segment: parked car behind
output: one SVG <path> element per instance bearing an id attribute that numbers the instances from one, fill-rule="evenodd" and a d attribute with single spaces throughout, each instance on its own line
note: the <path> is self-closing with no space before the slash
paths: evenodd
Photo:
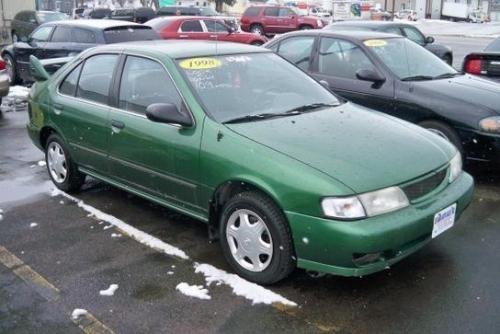
<path id="1" fill-rule="evenodd" d="M 270 34 L 283 33 L 296 30 L 317 29 L 322 28 L 324 25 L 321 19 L 313 16 L 303 16 L 298 13 L 295 8 L 283 6 L 269 5 L 263 6 L 249 6 L 242 15 L 240 22 L 242 31 L 244 31 L 262 35 Z"/>
<path id="2" fill-rule="evenodd" d="M 400 10 L 394 13 L 394 17 L 400 19 L 405 19 L 411 21 L 417 21 L 418 19 L 418 17 L 416 11 L 408 9 L 402 9 L 404 10 Z"/>
<path id="3" fill-rule="evenodd" d="M 27 42 L 20 42 L 14 43 L 8 46 L 1 51 L 1 55 L 7 63 L 12 83 L 20 81 L 32 81 L 29 71 L 29 56 L 34 55 L 40 59 L 64 57 L 71 55 L 75 55 L 88 48 L 101 44 L 105 44 L 129 41 L 159 39 L 159 35 L 148 26 L 138 24 L 124 21 L 106 20 L 73 20 L 69 21 L 61 21 L 46 23 L 37 28 L 29 37 Z"/>
<path id="4" fill-rule="evenodd" d="M 77 191 L 89 175 L 207 223 L 213 238 L 219 238 L 224 256 L 236 273 L 254 282 L 269 284 L 284 278 L 296 267 L 346 276 L 362 276 L 382 270 L 421 248 L 437 236 L 452 227 L 472 199 L 473 179 L 461 169 L 461 156 L 452 145 L 438 136 L 412 124 L 344 102 L 296 67 L 264 48 L 240 44 L 193 41 L 157 41 L 103 46 L 86 51 L 50 78 L 34 58 L 33 65 L 39 79 L 30 93 L 28 131 L 33 143 L 45 152 L 48 173 L 55 185 L 64 191 Z"/>
<path id="5" fill-rule="evenodd" d="M 494 40 L 487 46 L 483 52 L 474 52 L 469 54 L 464 58 L 463 67 L 463 71 L 466 73 L 477 75 L 500 83 L 500 36 Z"/>
<path id="6" fill-rule="evenodd" d="M 207 40 L 212 40 L 233 42 L 257 45 L 263 45 L 267 40 L 264 36 L 244 32 L 236 31 L 231 27 L 225 24 L 223 20 L 212 17 L 182 16 L 171 16 L 169 17 L 159 17 L 147 22 L 146 25 L 151 26 L 154 30 L 158 32 L 163 39 Z"/>
<path id="7" fill-rule="evenodd" d="M 6 64 L 6 63 L 0 56 L 0 106 L 2 103 L 2 99 L 3 97 L 8 95 L 10 86 L 10 78 Z"/>
<path id="8" fill-rule="evenodd" d="M 19 41 L 26 40 L 31 33 L 39 26 L 44 23 L 55 21 L 67 20 L 69 17 L 68 15 L 63 13 L 50 11 L 42 11 L 24 10 L 26 11 L 21 11 L 15 15 L 11 23 L 11 36 L 14 43 Z"/>
<path id="9" fill-rule="evenodd" d="M 157 16 L 196 16 L 215 17 L 221 19 L 225 21 L 226 25 L 230 26 L 237 30 L 239 29 L 239 24 L 236 18 L 231 16 L 226 16 L 219 13 L 213 8 L 209 6 L 167 6 L 159 8 L 157 12 Z"/>
<path id="10" fill-rule="evenodd" d="M 138 8 L 131 8 L 115 9 L 111 14 L 111 19 L 117 20 L 121 20 L 139 23 L 144 23 L 156 17 L 156 12 L 152 8 L 146 7 L 140 7 Z"/>
<path id="11" fill-rule="evenodd" d="M 440 44 L 434 43 L 434 38 L 430 36 L 426 36 L 413 25 L 399 22 L 363 21 L 345 21 L 343 22 L 336 22 L 329 25 L 324 28 L 325 30 L 340 31 L 375 31 L 400 35 L 406 37 L 416 43 L 424 47 L 430 51 L 450 65 L 453 63 L 453 51 L 448 47 Z"/>
<path id="12" fill-rule="evenodd" d="M 433 131 L 453 143 L 459 150 L 467 161 L 474 161 L 490 167 L 500 167 L 500 85 L 477 77 L 459 73 L 427 50 L 407 39 L 396 35 L 362 31 L 338 32 L 324 30 L 285 34 L 269 42 L 266 46 L 306 71 L 318 80 L 324 80 L 330 88 L 350 101 L 403 119 Z"/>

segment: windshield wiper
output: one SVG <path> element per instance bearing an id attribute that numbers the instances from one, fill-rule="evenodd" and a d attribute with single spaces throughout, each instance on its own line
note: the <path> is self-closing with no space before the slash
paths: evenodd
<path id="1" fill-rule="evenodd" d="M 433 76 L 423 75 L 414 75 L 416 76 L 411 76 L 400 79 L 403 81 L 418 81 L 433 80 L 434 78 Z"/>
<path id="2" fill-rule="evenodd" d="M 432 78 L 435 79 L 433 80 L 440 79 L 451 78 L 456 76 L 460 74 L 457 72 L 448 72 L 446 73 L 445 73 L 438 75 Z"/>
<path id="3" fill-rule="evenodd" d="M 224 124 L 228 124 L 244 122 L 249 122 L 259 120 L 267 119 L 277 117 L 282 117 L 298 115 L 302 112 L 296 112 L 274 113 L 264 113 L 251 115 L 247 115 L 235 118 L 222 122 Z"/>
<path id="4" fill-rule="evenodd" d="M 335 107 L 340 105 L 339 103 L 335 104 L 327 103 L 314 103 L 305 105 L 297 107 L 296 107 L 285 112 L 286 113 L 291 113 L 296 112 L 301 113 L 321 108 L 330 107 Z"/>

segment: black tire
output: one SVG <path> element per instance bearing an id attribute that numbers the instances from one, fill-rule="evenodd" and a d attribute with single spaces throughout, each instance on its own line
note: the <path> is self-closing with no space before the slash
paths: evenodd
<path id="1" fill-rule="evenodd" d="M 237 274 L 250 281 L 261 284 L 272 284 L 286 277 L 294 270 L 296 263 L 291 232 L 287 221 L 284 215 L 278 206 L 269 198 L 257 192 L 251 191 L 247 191 L 236 195 L 225 204 L 220 219 L 220 237 L 222 250 L 225 257 L 228 262 Z M 257 272 L 252 271 L 245 268 L 236 261 L 233 256 L 226 235 L 226 229 L 230 216 L 236 211 L 242 209 L 249 210 L 257 214 L 264 222 L 269 231 L 272 242 L 272 247 L 273 253 L 270 261 L 268 265 L 263 271 Z"/>
<path id="2" fill-rule="evenodd" d="M 427 121 L 422 121 L 419 125 L 429 130 L 430 130 L 444 138 L 453 144 L 463 156 L 463 147 L 462 142 L 455 130 L 448 125 L 439 121 L 429 120 Z"/>
<path id="3" fill-rule="evenodd" d="M 309 30 L 313 29 L 313 27 L 309 25 L 304 25 L 300 27 L 300 30 Z"/>
<path id="4" fill-rule="evenodd" d="M 249 44 L 256 46 L 260 46 L 264 44 L 262 41 L 254 41 Z"/>
<path id="5" fill-rule="evenodd" d="M 250 27 L 250 32 L 261 35 L 264 35 L 264 31 L 263 27 L 259 24 L 252 24 Z"/>
<path id="6" fill-rule="evenodd" d="M 448 65 L 452 66 L 453 60 L 452 61 L 452 56 L 448 54 L 447 54 L 443 56 L 442 60 L 448 64 Z"/>
<path id="7" fill-rule="evenodd" d="M 11 86 L 12 85 L 19 83 L 19 77 L 17 73 L 17 67 L 13 58 L 10 54 L 6 53 L 2 56 L 2 57 L 7 64 L 7 66 L 11 68 L 10 70 L 11 72 L 9 73 Z"/>
<path id="8" fill-rule="evenodd" d="M 52 181 L 57 188 L 66 192 L 74 192 L 80 189 L 85 181 L 85 175 L 78 170 L 77 166 L 72 159 L 67 148 L 67 146 L 60 136 L 54 133 L 48 137 L 46 144 L 45 151 L 45 159 L 48 173 Z M 50 169 L 49 164 L 49 155 L 48 151 L 50 146 L 53 142 L 57 143 L 62 149 L 64 153 L 65 158 L 65 162 L 67 173 L 65 178 L 62 182 L 58 182 L 53 176 Z"/>

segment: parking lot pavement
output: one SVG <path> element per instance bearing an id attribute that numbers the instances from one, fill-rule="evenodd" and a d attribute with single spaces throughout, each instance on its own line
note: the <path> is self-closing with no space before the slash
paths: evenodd
<path id="1" fill-rule="evenodd" d="M 464 57 L 471 52 L 476 52 L 481 51 L 494 39 L 483 37 L 465 37 L 455 36 L 433 35 L 435 38 L 435 43 L 443 44 L 451 48 L 453 52 L 453 67 L 457 69 L 457 70 L 461 70 Z"/>
<path id="2" fill-rule="evenodd" d="M 224 261 L 218 243 L 208 243 L 206 227 L 201 223 L 91 179 L 83 191 L 71 197 L 52 191 L 42 160 L 44 155 L 33 147 L 24 129 L 27 116 L 25 112 L 8 112 L 0 120 L 0 205 L 2 218 L 0 222 L 0 333 L 38 332 L 43 333 L 101 332 L 130 333 L 153 332 L 240 332 L 245 333 L 286 331 L 292 333 L 315 332 L 366 333 L 417 333 L 428 332 L 451 333 L 496 333 L 500 327 L 500 287 L 498 283 L 500 254 L 500 180 L 491 175 L 480 176 L 473 202 L 456 226 L 432 242 L 427 247 L 386 271 L 363 278 L 347 278 L 328 276 L 313 278 L 298 269 L 286 280 L 269 287 L 261 287 L 237 278 Z M 200 286 L 206 290 L 193 289 L 209 299 L 201 299 L 181 293 L 177 288 L 181 282 Z M 119 285 L 113 295 L 100 295 L 112 284 Z M 80 317 L 71 319 L 74 309 L 85 309 Z"/>

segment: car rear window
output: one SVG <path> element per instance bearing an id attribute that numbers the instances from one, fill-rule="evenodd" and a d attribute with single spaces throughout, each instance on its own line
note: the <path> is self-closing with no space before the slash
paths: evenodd
<path id="1" fill-rule="evenodd" d="M 250 7 L 244 12 L 243 16 L 247 16 L 252 17 L 258 16 L 259 12 L 260 12 L 260 8 L 258 7 Z"/>
<path id="2" fill-rule="evenodd" d="M 492 52 L 500 52 L 500 38 L 498 38 L 491 42 L 485 49 L 485 51 Z"/>
<path id="3" fill-rule="evenodd" d="M 108 28 L 104 30 L 104 37 L 107 44 L 125 42 L 130 41 L 151 40 L 155 40 L 160 39 L 159 35 L 150 27 L 142 26 L 122 26 L 118 27 Z"/>

